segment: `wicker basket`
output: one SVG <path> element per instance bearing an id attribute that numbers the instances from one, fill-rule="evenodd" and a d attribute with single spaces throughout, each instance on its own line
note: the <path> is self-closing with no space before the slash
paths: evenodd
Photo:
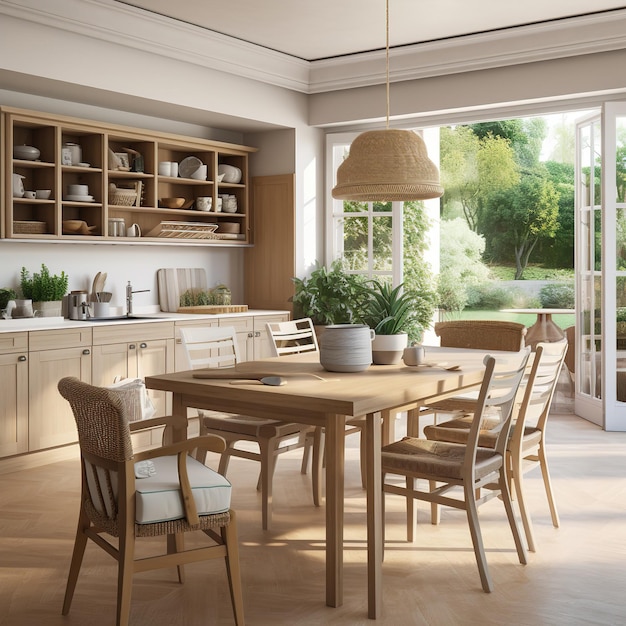
<path id="1" fill-rule="evenodd" d="M 137 193 L 135 190 L 127 189 L 119 189 L 119 188 L 114 191 L 110 191 L 108 201 L 110 205 L 121 206 L 132 206 L 135 204 L 137 197 Z"/>
<path id="2" fill-rule="evenodd" d="M 45 234 L 47 230 L 47 226 L 46 222 L 38 221 L 13 221 L 13 230 L 14 234 Z"/>

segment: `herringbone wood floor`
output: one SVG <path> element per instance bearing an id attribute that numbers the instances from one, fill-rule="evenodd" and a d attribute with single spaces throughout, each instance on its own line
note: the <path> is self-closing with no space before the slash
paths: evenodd
<path id="1" fill-rule="evenodd" d="M 427 507 L 421 504 L 415 544 L 405 543 L 403 507 L 399 498 L 387 497 L 387 542 L 383 569 L 384 625 L 573 625 L 626 624 L 626 433 L 607 433 L 573 415 L 562 412 L 553 416 L 549 437 L 552 474 L 562 528 L 553 529 L 538 470 L 528 474 L 527 484 L 538 547 L 526 566 L 519 565 L 499 499 L 486 504 L 479 511 L 495 591 L 490 595 L 482 592 L 463 512 L 444 510 L 440 526 L 430 526 Z M 324 605 L 324 509 L 312 507 L 309 478 L 300 475 L 297 450 L 280 458 L 275 479 L 273 530 L 261 531 L 259 497 L 255 489 L 257 465 L 234 459 L 229 476 L 234 486 L 234 506 L 238 511 L 246 618 L 249 625 L 367 624 L 366 611 L 365 499 L 359 484 L 357 441 L 350 437 L 347 455 L 346 505 L 345 596 L 344 606 L 335 610 Z M 116 568 L 113 560 L 92 544 L 88 546 L 70 615 L 62 618 L 60 612 L 73 541 L 78 506 L 79 470 L 75 451 L 70 458 L 23 470 L 6 461 L 0 463 L 0 625 L 5 626 L 111 626 L 114 622 Z M 134 626 L 189 626 L 233 624 L 223 564 L 217 561 L 187 566 L 187 583 L 179 585 L 172 570 L 137 575 L 134 581 L 131 622 Z M 568 408 L 557 400 L 556 411 Z"/>

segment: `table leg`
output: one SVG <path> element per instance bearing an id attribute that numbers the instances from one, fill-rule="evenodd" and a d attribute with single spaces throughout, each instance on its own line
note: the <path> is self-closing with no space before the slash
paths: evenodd
<path id="1" fill-rule="evenodd" d="M 164 446 L 175 442 L 182 441 L 187 439 L 187 430 L 188 426 L 187 407 L 183 404 L 182 395 L 174 393 L 172 400 L 172 413 L 173 417 L 177 418 L 176 425 L 170 425 L 166 426 L 163 434 L 162 443 Z"/>
<path id="2" fill-rule="evenodd" d="M 380 413 L 367 415 L 366 423 L 367 441 L 366 481 L 367 489 L 367 529 L 368 563 L 368 618 L 373 619 L 381 618 L 382 608 L 382 556 L 383 552 L 382 511 L 381 444 L 381 424 Z"/>
<path id="3" fill-rule="evenodd" d="M 326 462 L 326 606 L 337 607 L 343 605 L 343 538 L 344 496 L 345 438 L 345 416 L 333 414 L 327 414 L 325 428 Z"/>

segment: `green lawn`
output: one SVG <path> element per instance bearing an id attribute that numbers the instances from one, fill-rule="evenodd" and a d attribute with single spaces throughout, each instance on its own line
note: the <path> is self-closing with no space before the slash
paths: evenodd
<path id="1" fill-rule="evenodd" d="M 528 327 L 533 325 L 537 319 L 536 315 L 532 314 L 525 314 L 505 313 L 498 311 L 476 310 L 465 310 L 458 314 L 445 319 L 471 319 L 475 320 L 482 319 L 495 320 L 512 321 L 521 323 Z M 561 328 L 564 329 L 575 324 L 575 314 L 559 314 L 552 316 L 552 320 Z"/>

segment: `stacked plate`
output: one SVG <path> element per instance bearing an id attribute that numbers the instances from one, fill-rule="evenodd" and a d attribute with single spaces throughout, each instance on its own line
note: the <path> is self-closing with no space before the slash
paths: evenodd
<path id="1" fill-rule="evenodd" d="M 94 200 L 93 196 L 91 195 L 68 195 L 64 198 L 69 201 L 82 202 L 93 202 Z"/>

